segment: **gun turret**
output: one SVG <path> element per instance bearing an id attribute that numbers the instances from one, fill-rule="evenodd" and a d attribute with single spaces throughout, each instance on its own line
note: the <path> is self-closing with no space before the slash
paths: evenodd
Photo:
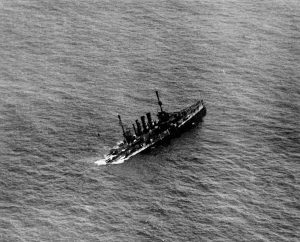
<path id="1" fill-rule="evenodd" d="M 132 141 L 133 143 L 134 137 L 131 132 L 130 129 L 126 129 L 125 133 L 124 134 L 125 139 L 128 144 L 130 144 Z"/>

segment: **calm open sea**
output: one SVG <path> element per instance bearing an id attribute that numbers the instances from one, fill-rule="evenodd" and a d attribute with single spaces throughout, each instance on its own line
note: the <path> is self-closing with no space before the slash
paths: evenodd
<path id="1" fill-rule="evenodd" d="M 16 242 L 21 241 L 205 241 L 300 241 L 300 9 L 300 2 L 296 0 L 198 0 L 139 1 L 117 0 L 0 0 L 0 241 Z M 148 154 L 139 155 L 119 165 L 101 166 L 96 164 L 121 137 L 117 114 L 129 125 L 138 117 L 149 111 L 154 115 L 158 109 L 154 90 L 159 90 L 166 111 L 174 111 L 183 108 L 200 98 L 205 100 L 208 111 L 203 123 L 174 140 L 168 145 L 159 147 Z"/>

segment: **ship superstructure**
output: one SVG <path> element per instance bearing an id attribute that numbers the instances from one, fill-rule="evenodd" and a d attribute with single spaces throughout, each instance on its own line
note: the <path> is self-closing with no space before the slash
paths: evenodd
<path id="1" fill-rule="evenodd" d="M 158 90 L 156 94 L 160 110 L 157 114 L 157 120 L 152 120 L 151 114 L 150 112 L 146 113 L 146 116 L 141 116 L 140 122 L 137 118 L 132 126 L 134 133 L 129 129 L 124 127 L 120 115 L 118 115 L 120 125 L 122 129 L 124 140 L 111 149 L 109 153 L 105 158 L 105 163 L 115 163 L 122 162 L 139 153 L 157 145 L 165 141 L 166 140 L 177 136 L 185 130 L 199 123 L 206 114 L 206 108 L 202 100 L 199 100 L 192 105 L 177 112 L 167 112 L 163 110 L 161 101 L 159 97 Z"/>

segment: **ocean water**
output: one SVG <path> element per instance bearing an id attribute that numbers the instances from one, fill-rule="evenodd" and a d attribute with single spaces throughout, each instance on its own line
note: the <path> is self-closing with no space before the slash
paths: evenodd
<path id="1" fill-rule="evenodd" d="M 300 2 L 295 0 L 243 0 L 239 1 L 209 0 L 136 1 L 121 0 L 0 0 L 0 241 L 238 241 L 300 241 L 300 235 L 300 64 Z M 113 145 L 122 138 L 117 118 L 119 113 L 128 126 L 138 117 L 149 111 L 154 115 L 158 109 L 154 90 L 159 90 L 166 111 L 174 111 L 185 107 L 200 98 L 204 99 L 208 112 L 203 123 L 166 145 L 117 165 L 104 166 L 98 164 Z"/>

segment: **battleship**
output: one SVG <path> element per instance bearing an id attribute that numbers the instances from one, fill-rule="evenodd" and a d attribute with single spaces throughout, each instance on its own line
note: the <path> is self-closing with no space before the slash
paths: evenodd
<path id="1" fill-rule="evenodd" d="M 106 164 L 117 163 L 121 163 L 136 155 L 171 139 L 172 138 L 177 137 L 186 130 L 191 128 L 201 122 L 206 113 L 206 109 L 203 100 L 199 100 L 190 106 L 176 112 L 167 112 L 163 110 L 162 103 L 157 90 L 156 94 L 160 110 L 157 114 L 157 120 L 152 120 L 151 114 L 150 112 L 146 113 L 146 117 L 142 115 L 140 121 L 135 119 L 135 123 L 132 126 L 133 130 L 124 127 L 120 115 L 118 115 L 119 123 L 122 129 L 124 140 L 120 142 L 108 152 L 104 159 Z"/>

